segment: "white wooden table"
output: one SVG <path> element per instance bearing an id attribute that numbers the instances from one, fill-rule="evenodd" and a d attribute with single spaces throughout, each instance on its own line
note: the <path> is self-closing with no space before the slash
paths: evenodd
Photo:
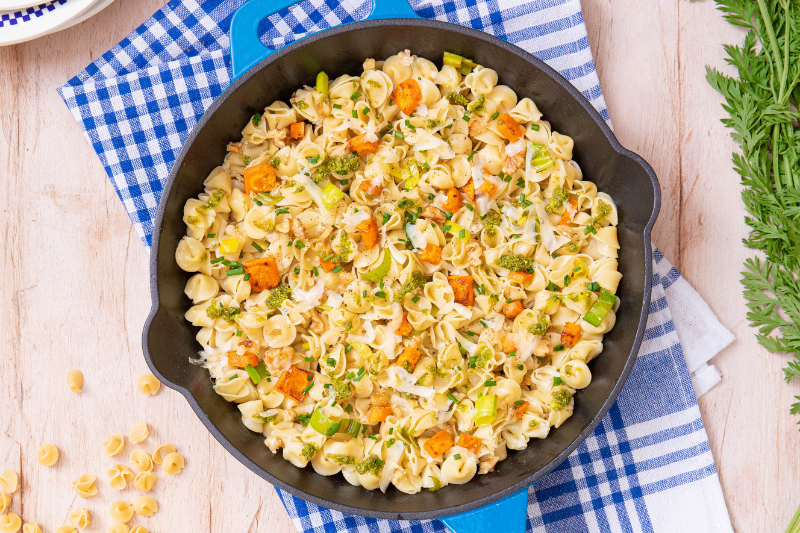
<path id="1" fill-rule="evenodd" d="M 11 510 L 53 532 L 74 508 L 85 506 L 93 513 L 93 531 L 104 531 L 109 523 L 108 506 L 117 499 L 133 500 L 139 493 L 130 487 L 121 493 L 110 489 L 105 471 L 116 462 L 127 463 L 130 443 L 123 457 L 105 458 L 100 444 L 109 433 L 126 433 L 137 420 L 148 421 L 152 433 L 144 445 L 150 452 L 158 443 L 173 442 L 186 457 L 187 467 L 180 476 L 168 478 L 161 473 L 153 493 L 161 508 L 153 518 L 138 520 L 153 532 L 295 531 L 273 488 L 238 463 L 210 436 L 181 396 L 165 388 L 151 399 L 135 391 L 135 379 L 147 370 L 141 351 L 141 329 L 149 307 L 148 256 L 93 151 L 54 89 L 123 38 L 162 5 L 165 0 L 120 0 L 91 20 L 63 32 L 28 43 L 0 49 L 0 247 L 3 261 L 0 306 L 0 472 L 9 467 L 21 472 L 21 496 L 17 492 Z M 611 116 L 621 143 L 648 159 L 662 183 L 663 202 L 653 241 L 703 296 L 737 340 L 713 360 L 725 376 L 722 382 L 699 401 L 735 529 L 744 532 L 784 530 L 800 499 L 800 433 L 788 410 L 792 396 L 800 394 L 800 382 L 787 387 L 780 370 L 788 356 L 769 354 L 758 346 L 745 320 L 746 309 L 738 281 L 743 259 L 751 254 L 740 243 L 746 232 L 737 176 L 731 169 L 730 154 L 735 147 L 721 123 L 720 97 L 704 81 L 704 65 L 723 66 L 721 42 L 739 42 L 743 34 L 725 23 L 710 1 L 584 0 L 584 18 Z M 98 476 L 99 496 L 85 500 L 78 499 L 69 482 L 85 472 Z M 56 443 L 62 453 L 58 465 L 48 469 L 35 462 L 35 451 L 42 442 Z M 66 388 L 65 373 L 75 367 L 85 374 L 84 394 L 74 395 Z"/>

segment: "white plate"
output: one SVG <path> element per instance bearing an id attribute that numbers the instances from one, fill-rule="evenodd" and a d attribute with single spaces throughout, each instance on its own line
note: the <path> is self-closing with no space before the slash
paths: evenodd
<path id="1" fill-rule="evenodd" d="M 0 0 L 0 11 L 5 11 L 23 9 L 29 7 L 33 7 L 38 5 L 43 2 L 40 0 Z"/>
<path id="2" fill-rule="evenodd" d="M 96 2 L 86 13 L 76 19 L 68 21 L 63 25 L 52 31 L 54 32 L 63 30 L 80 23 L 94 16 L 114 2 L 116 0 L 95 0 Z"/>
<path id="3" fill-rule="evenodd" d="M 23 42 L 47 34 L 84 15 L 96 4 L 98 0 L 53 0 L 31 7 L 21 9 L 0 11 L 0 45 L 7 45 Z"/>

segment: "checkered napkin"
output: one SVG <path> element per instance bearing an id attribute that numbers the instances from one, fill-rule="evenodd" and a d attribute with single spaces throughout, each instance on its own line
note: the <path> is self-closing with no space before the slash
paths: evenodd
<path id="1" fill-rule="evenodd" d="M 646 334 L 637 361 L 621 396 L 591 436 L 561 465 L 529 489 L 528 532 L 572 532 L 587 531 L 726 532 L 732 530 L 696 398 L 721 379 L 717 370 L 706 362 L 734 338 L 721 324 L 705 303 L 658 251 L 654 253 L 653 293 Z M 231 80 L 228 32 L 233 11 L 245 0 L 173 0 L 117 45 L 58 90 L 95 149 L 145 245 L 150 244 L 157 204 L 166 178 L 185 138 L 210 104 Z M 478 28 L 521 46 L 558 70 L 585 95 L 605 119 L 609 119 L 590 52 L 579 0 L 410 0 L 418 15 Z M 371 0 L 306 0 L 267 19 L 259 28 L 265 43 L 278 47 L 317 30 L 364 18 L 370 10 Z M 445 532 L 440 521 L 403 522 L 363 518 L 325 509 L 278 491 L 299 532 L 369 531 Z"/>

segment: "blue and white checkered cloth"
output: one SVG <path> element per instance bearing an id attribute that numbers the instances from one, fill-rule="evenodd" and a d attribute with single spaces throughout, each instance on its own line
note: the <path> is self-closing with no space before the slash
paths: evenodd
<path id="1" fill-rule="evenodd" d="M 635 366 L 619 399 L 591 436 L 560 466 L 529 489 L 528 532 L 727 532 L 732 530 L 696 397 L 719 380 L 718 371 L 704 363 L 732 340 L 705 303 L 657 250 L 654 254 L 653 293 L 646 334 Z M 168 173 L 189 131 L 231 80 L 228 32 L 233 11 L 245 0 L 173 0 L 117 45 L 58 90 L 100 158 L 143 242 L 150 244 L 156 208 Z M 591 55 L 579 0 L 410 0 L 419 16 L 453 22 L 485 31 L 523 47 L 558 70 L 585 95 L 605 119 L 609 118 Z M 260 30 L 265 43 L 278 47 L 315 31 L 367 16 L 371 0 L 306 0 L 263 21 Z M 446 532 L 441 521 L 403 522 L 363 518 L 325 509 L 278 491 L 289 513 L 300 532 Z"/>

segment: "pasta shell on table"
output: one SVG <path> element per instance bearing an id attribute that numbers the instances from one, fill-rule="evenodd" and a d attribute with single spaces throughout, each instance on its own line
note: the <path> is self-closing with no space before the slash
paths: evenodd
<path id="1" fill-rule="evenodd" d="M 17 533 L 20 529 L 22 525 L 22 522 L 19 516 L 14 513 L 7 513 L 7 514 L 0 516 L 0 533 Z"/>
<path id="2" fill-rule="evenodd" d="M 134 484 L 135 488 L 144 492 L 149 492 L 153 487 L 157 480 L 157 476 L 151 470 L 141 472 L 136 476 L 134 480 Z"/>
<path id="3" fill-rule="evenodd" d="M 0 514 L 4 513 L 10 504 L 12 499 L 10 495 L 5 493 L 6 492 L 0 492 Z"/>
<path id="4" fill-rule="evenodd" d="M 183 456 L 178 453 L 174 452 L 167 455 L 163 460 L 162 469 L 169 475 L 176 475 L 180 473 L 185 466 L 185 462 Z"/>
<path id="5" fill-rule="evenodd" d="M 139 421 L 134 425 L 129 434 L 129 440 L 134 443 L 139 443 L 144 441 L 149 435 L 149 430 L 146 423 L 143 421 Z"/>
<path id="6" fill-rule="evenodd" d="M 110 517 L 117 522 L 127 523 L 133 518 L 134 512 L 134 506 L 130 503 L 126 501 L 117 501 L 112 503 L 110 509 Z"/>
<path id="7" fill-rule="evenodd" d="M 68 518 L 73 527 L 81 529 L 86 529 L 91 522 L 91 517 L 89 511 L 85 508 L 79 508 L 69 513 Z"/>
<path id="8" fill-rule="evenodd" d="M 153 461 L 152 457 L 143 450 L 137 449 L 131 453 L 130 458 L 131 465 L 135 470 L 140 471 L 145 471 L 152 470 L 153 466 Z"/>
<path id="9" fill-rule="evenodd" d="M 149 533 L 147 529 L 144 526 L 140 525 L 136 525 L 138 526 L 134 526 L 130 533 Z"/>
<path id="10" fill-rule="evenodd" d="M 86 498 L 95 496 L 99 491 L 95 485 L 96 477 L 90 474 L 84 474 L 77 479 L 72 481 L 71 483 L 74 489 L 81 498 Z"/>
<path id="11" fill-rule="evenodd" d="M 126 465 L 117 464 L 106 472 L 110 479 L 110 486 L 116 490 L 122 490 L 127 486 L 127 482 L 131 481 L 134 477 L 133 473 Z"/>
<path id="12" fill-rule="evenodd" d="M 9 494 L 13 494 L 17 490 L 18 486 L 18 477 L 16 472 L 12 470 L 8 470 L 0 474 L 0 489 Z"/>
<path id="13" fill-rule="evenodd" d="M 22 530 L 23 533 L 43 533 L 41 527 L 35 522 L 28 522 L 23 525 Z"/>
<path id="14" fill-rule="evenodd" d="M 157 446 L 152 455 L 153 461 L 157 464 L 162 464 L 163 457 L 171 453 L 176 452 L 176 449 L 174 445 L 168 443 Z"/>
<path id="15" fill-rule="evenodd" d="M 143 394 L 147 396 L 153 396 L 159 391 L 161 384 L 155 376 L 151 373 L 145 373 L 140 376 L 137 381 L 137 389 Z"/>
<path id="16" fill-rule="evenodd" d="M 105 439 L 102 444 L 106 456 L 113 456 L 118 454 L 124 451 L 125 446 L 125 442 L 123 434 L 114 434 Z"/>
<path id="17" fill-rule="evenodd" d="M 117 522 L 109 526 L 106 533 L 131 533 L 128 527 L 126 524 Z"/>
<path id="18" fill-rule="evenodd" d="M 59 452 L 56 446 L 47 442 L 41 446 L 37 451 L 36 458 L 39 463 L 48 467 L 52 466 L 59 460 Z"/>
<path id="19" fill-rule="evenodd" d="M 77 530 L 71 525 L 62 525 L 55 530 L 55 533 L 76 533 Z"/>
<path id="20" fill-rule="evenodd" d="M 66 380 L 67 384 L 70 389 L 73 393 L 82 393 L 82 388 L 84 379 L 83 375 L 80 371 L 76 370 L 71 370 L 67 372 Z"/>
<path id="21" fill-rule="evenodd" d="M 136 499 L 134 503 L 134 508 L 135 512 L 141 516 L 150 517 L 158 511 L 158 504 L 151 496 L 143 495 Z"/>

